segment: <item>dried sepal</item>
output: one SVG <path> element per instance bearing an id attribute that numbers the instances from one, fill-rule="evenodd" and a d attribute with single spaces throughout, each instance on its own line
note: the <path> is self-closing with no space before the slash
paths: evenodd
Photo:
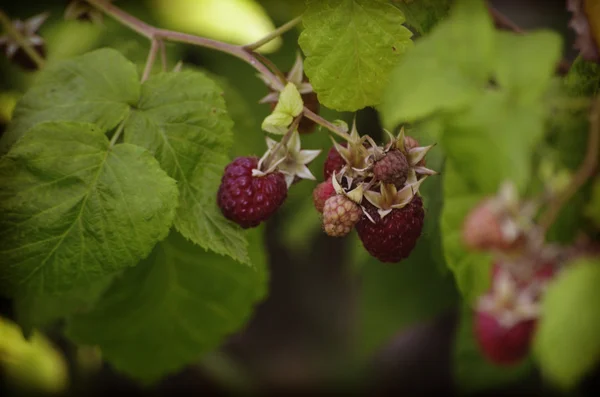
<path id="1" fill-rule="evenodd" d="M 267 137 L 266 141 L 268 149 L 259 161 L 258 170 L 253 170 L 253 175 L 257 175 L 264 174 L 278 170 L 284 174 L 288 188 L 297 178 L 302 179 L 317 180 L 306 165 L 311 162 L 320 154 L 321 150 L 302 150 L 300 137 L 298 131 L 294 130 L 285 146 L 279 144 L 279 142 Z"/>
<path id="2" fill-rule="evenodd" d="M 64 16 L 64 20 L 70 20 L 89 21 L 95 24 L 101 24 L 103 21 L 103 15 L 102 11 L 101 11 L 85 1 L 77 0 L 71 0 L 65 9 Z"/>
<path id="3" fill-rule="evenodd" d="M 405 185 L 402 189 L 398 190 L 394 184 L 389 184 L 381 183 L 379 192 L 368 190 L 364 192 L 364 197 L 373 205 L 378 208 L 378 212 L 382 219 L 393 209 L 399 209 L 409 204 L 415 195 L 418 194 L 419 188 L 425 178 L 421 178 L 421 179 Z"/>
<path id="4" fill-rule="evenodd" d="M 19 19 L 12 21 L 14 30 L 20 33 L 22 37 L 26 42 L 41 58 L 45 58 L 46 55 L 45 42 L 43 38 L 36 33 L 49 16 L 49 12 L 43 12 L 23 21 Z M 6 33 L 0 37 L 0 48 L 5 54 L 7 58 L 27 70 L 36 70 L 38 66 L 29 56 L 13 36 Z"/>

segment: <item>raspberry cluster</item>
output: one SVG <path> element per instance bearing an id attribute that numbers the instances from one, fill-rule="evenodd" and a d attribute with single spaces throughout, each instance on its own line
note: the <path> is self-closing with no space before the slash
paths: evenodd
<path id="1" fill-rule="evenodd" d="M 319 184 L 313 192 L 315 208 L 322 213 L 323 231 L 334 238 L 346 235 L 355 229 L 365 249 L 374 257 L 383 262 L 391 263 L 398 262 L 408 257 L 416 245 L 422 231 L 425 213 L 422 200 L 419 194 L 419 186 L 427 176 L 437 174 L 432 170 L 425 168 L 424 157 L 432 146 L 420 147 L 414 138 L 406 136 L 403 128 L 397 136 L 390 135 L 390 142 L 384 146 L 378 146 L 368 135 L 360 137 L 354 124 L 349 141 L 342 144 L 335 143 L 328 153 L 323 172 L 325 181 Z"/>

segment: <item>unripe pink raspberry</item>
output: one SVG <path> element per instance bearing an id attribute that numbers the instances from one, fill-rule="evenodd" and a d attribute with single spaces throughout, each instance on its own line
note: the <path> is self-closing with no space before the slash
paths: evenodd
<path id="1" fill-rule="evenodd" d="M 317 185 L 313 191 L 313 201 L 316 209 L 322 214 L 326 200 L 335 195 L 336 194 L 335 189 L 330 178 L 325 181 Z"/>
<path id="2" fill-rule="evenodd" d="M 335 237 L 340 237 L 348 234 L 361 217 L 362 213 L 360 206 L 344 195 L 336 195 L 326 200 L 323 210 L 323 224 L 325 232 L 330 236 Z"/>

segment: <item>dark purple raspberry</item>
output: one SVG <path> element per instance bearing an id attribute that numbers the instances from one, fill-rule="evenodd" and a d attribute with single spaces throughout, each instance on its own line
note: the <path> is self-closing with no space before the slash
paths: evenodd
<path id="1" fill-rule="evenodd" d="M 252 170 L 257 168 L 259 158 L 253 157 L 239 157 L 226 166 L 217 195 L 217 202 L 224 216 L 228 219 L 238 224 L 243 228 L 255 227 L 267 219 L 280 207 L 287 197 L 287 187 L 284 175 L 279 170 L 263 176 L 252 176 Z"/>
<path id="2" fill-rule="evenodd" d="M 364 214 L 360 220 L 356 225 L 356 229 L 365 249 L 373 256 L 383 262 L 395 263 L 407 258 L 414 248 L 421 234 L 424 221 L 424 212 L 422 200 L 419 196 L 415 196 L 409 204 L 402 208 L 398 209 L 394 209 L 382 219 L 374 206 L 364 199 L 362 203 L 365 209 L 376 223 L 371 222 Z"/>

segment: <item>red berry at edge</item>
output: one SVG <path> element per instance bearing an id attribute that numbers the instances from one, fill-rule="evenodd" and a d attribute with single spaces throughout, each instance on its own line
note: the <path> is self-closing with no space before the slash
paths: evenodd
<path id="1" fill-rule="evenodd" d="M 316 210 L 322 214 L 325 203 L 328 199 L 336 194 L 335 189 L 332 183 L 331 178 L 330 178 L 325 181 L 317 185 L 313 191 L 313 200 Z"/>
<path id="2" fill-rule="evenodd" d="M 329 151 L 326 159 L 324 163 L 324 180 L 330 179 L 333 172 L 337 173 L 346 165 L 346 161 L 344 159 L 336 149 L 335 146 L 332 146 Z M 348 146 L 346 142 L 340 144 L 344 147 Z"/>
<path id="3" fill-rule="evenodd" d="M 476 312 L 475 317 L 474 330 L 476 339 L 481 350 L 484 356 L 497 365 L 508 366 L 516 364 L 526 357 L 529 351 L 536 324 L 536 319 L 529 319 L 520 321 L 509 327 L 503 326 L 496 317 L 486 312 Z"/>
<path id="4" fill-rule="evenodd" d="M 382 219 L 379 215 L 376 208 L 365 200 L 363 200 L 363 205 L 375 222 L 375 224 L 364 215 L 356 225 L 356 229 L 365 249 L 373 256 L 383 262 L 398 262 L 408 257 L 414 248 L 421 234 L 424 221 L 424 212 L 422 200 L 419 196 L 415 196 L 409 204 L 402 208 L 398 209 L 394 209 Z"/>
<path id="5" fill-rule="evenodd" d="M 252 170 L 257 168 L 258 162 L 257 157 L 239 157 L 226 166 L 217 195 L 218 205 L 226 218 L 238 224 L 243 228 L 255 227 L 270 217 L 280 207 L 287 197 L 287 186 L 284 175 L 280 172 L 276 171 L 263 176 L 252 176 Z"/>

